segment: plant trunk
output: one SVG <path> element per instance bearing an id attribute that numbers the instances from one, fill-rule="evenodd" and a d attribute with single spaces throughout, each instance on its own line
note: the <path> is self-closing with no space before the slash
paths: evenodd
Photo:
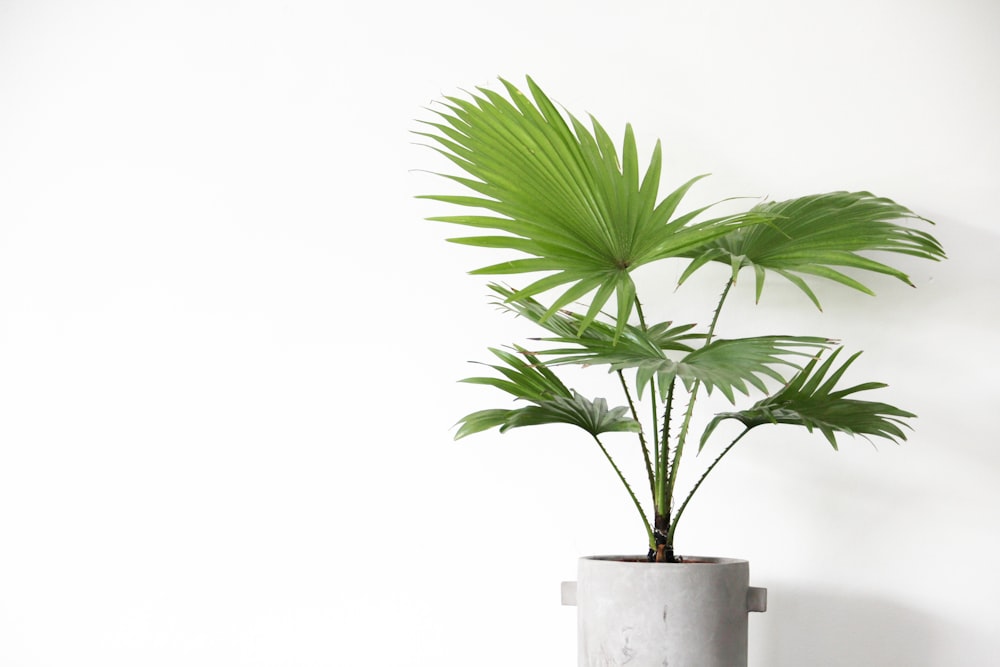
<path id="1" fill-rule="evenodd" d="M 676 563 L 680 560 L 675 556 L 673 545 L 668 543 L 667 537 L 669 532 L 670 519 L 668 515 L 664 515 L 658 513 L 655 518 L 654 532 L 656 547 L 655 552 L 650 553 L 650 560 L 657 562 Z"/>

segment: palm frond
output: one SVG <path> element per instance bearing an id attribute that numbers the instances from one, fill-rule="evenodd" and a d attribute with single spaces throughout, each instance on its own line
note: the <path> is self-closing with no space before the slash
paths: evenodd
<path id="1" fill-rule="evenodd" d="M 542 340 L 569 343 L 577 343 L 582 346 L 601 346 L 606 349 L 618 346 L 624 348 L 631 342 L 651 348 L 689 352 L 694 349 L 684 341 L 704 339 L 704 334 L 689 333 L 695 324 L 675 325 L 671 322 L 663 322 L 648 326 L 645 330 L 633 325 L 626 325 L 624 329 L 628 339 L 623 341 L 615 339 L 615 327 L 602 320 L 595 320 L 591 327 L 581 332 L 580 324 L 585 317 L 570 310 L 547 308 L 535 299 L 521 296 L 519 292 L 494 283 L 489 288 L 504 299 L 495 305 L 503 309 L 524 317 L 556 335 Z"/>
<path id="2" fill-rule="evenodd" d="M 706 263 L 713 261 L 731 265 L 734 279 L 741 269 L 750 268 L 755 272 L 756 296 L 759 301 L 767 270 L 779 275 L 796 285 L 819 307 L 819 300 L 801 276 L 815 276 L 828 279 L 872 295 L 868 286 L 842 272 L 842 268 L 868 271 L 892 276 L 908 284 L 912 284 L 904 271 L 859 253 L 882 252 L 908 255 L 933 260 L 943 259 L 945 255 L 940 244 L 932 235 L 907 224 L 916 221 L 930 222 L 890 199 L 877 197 L 868 192 L 833 192 L 778 202 L 763 202 L 750 211 L 760 216 L 761 224 L 742 227 L 685 254 L 693 260 L 681 277 L 680 283 Z"/>
<path id="3" fill-rule="evenodd" d="M 466 383 L 490 385 L 509 393 L 516 398 L 532 402 L 538 402 L 555 396 L 570 397 L 572 393 L 547 366 L 539 361 L 535 355 L 517 346 L 515 349 L 521 356 L 505 350 L 490 348 L 491 351 L 503 364 L 487 364 L 504 377 L 486 376 L 472 377 L 461 380 Z"/>
<path id="4" fill-rule="evenodd" d="M 638 432 L 641 426 L 627 414 L 628 407 L 609 408 L 604 398 L 591 400 L 568 388 L 534 355 L 518 347 L 519 355 L 497 349 L 490 349 L 503 363 L 488 365 L 500 375 L 466 378 L 463 382 L 493 386 L 532 404 L 521 408 L 481 410 L 465 416 L 459 421 L 455 439 L 497 427 L 503 432 L 511 428 L 533 425 L 559 423 L 574 425 L 595 436 L 605 432 L 622 431 Z"/>
<path id="5" fill-rule="evenodd" d="M 467 175 L 443 175 L 470 190 L 472 195 L 429 195 L 424 197 L 482 211 L 478 214 L 435 217 L 430 219 L 501 232 L 450 239 L 458 243 L 515 251 L 528 256 L 476 269 L 479 274 L 548 273 L 517 292 L 520 300 L 556 288 L 564 289 L 551 308 L 555 310 L 594 291 L 590 308 L 578 324 L 585 330 L 613 297 L 617 305 L 616 330 L 620 335 L 634 307 L 635 288 L 629 273 L 638 266 L 661 258 L 678 256 L 712 241 L 734 227 L 747 223 L 743 215 L 693 222 L 705 208 L 674 218 L 679 203 L 698 176 L 658 201 L 662 151 L 658 143 L 643 174 L 632 128 L 627 125 L 620 155 L 601 123 L 591 117 L 590 129 L 570 114 L 562 114 L 531 78 L 527 79 L 531 98 L 501 78 L 507 96 L 481 87 L 470 99 L 448 97 L 438 121 L 426 123 L 428 131 L 416 133 L 430 139 L 434 147 Z"/>
<path id="6" fill-rule="evenodd" d="M 791 424 L 805 427 L 808 431 L 819 430 L 833 447 L 837 449 L 836 433 L 882 437 L 896 442 L 907 439 L 901 426 L 907 426 L 905 419 L 915 418 L 914 414 L 885 403 L 847 398 L 857 393 L 885 387 L 884 383 L 870 382 L 841 389 L 834 389 L 844 373 L 860 354 L 856 353 L 831 373 L 834 362 L 843 348 L 838 348 L 817 369 L 818 357 L 811 360 L 785 387 L 746 410 L 717 414 L 707 426 L 701 440 L 702 447 L 720 422 L 727 419 L 737 419 L 749 429 L 766 424 Z"/>
<path id="7" fill-rule="evenodd" d="M 511 428 L 533 425 L 562 423 L 576 426 L 595 436 L 608 432 L 638 432 L 641 425 L 628 415 L 628 407 L 622 406 L 609 409 L 605 398 L 588 399 L 573 391 L 572 398 L 558 397 L 540 402 L 536 405 L 513 410 L 499 430 L 503 432 Z"/>
<path id="8" fill-rule="evenodd" d="M 766 377 L 784 384 L 785 380 L 776 367 L 801 368 L 791 360 L 795 357 L 813 357 L 818 349 L 824 349 L 832 343 L 829 339 L 818 337 L 772 335 L 734 339 L 717 339 L 685 356 L 676 366 L 674 373 L 683 380 L 690 391 L 695 381 L 701 382 L 708 392 L 718 389 L 731 403 L 735 403 L 735 391 L 749 396 L 749 385 L 763 393 L 767 393 Z"/>
<path id="9" fill-rule="evenodd" d="M 640 397 L 654 375 L 672 371 L 676 365 L 666 355 L 667 350 L 688 353 L 695 349 L 687 342 L 705 339 L 705 334 L 691 332 L 695 324 L 675 325 L 670 321 L 653 324 L 645 329 L 632 325 L 625 325 L 620 334 L 614 325 L 596 319 L 588 328 L 581 332 L 578 327 L 584 316 L 570 311 L 561 310 L 549 316 L 547 309 L 534 299 L 519 299 L 513 290 L 495 284 L 490 287 L 504 299 L 499 306 L 525 317 L 557 335 L 539 339 L 558 347 L 537 350 L 534 354 L 546 357 L 549 366 L 572 364 L 584 366 L 608 365 L 610 371 L 636 369 L 636 388 Z"/>

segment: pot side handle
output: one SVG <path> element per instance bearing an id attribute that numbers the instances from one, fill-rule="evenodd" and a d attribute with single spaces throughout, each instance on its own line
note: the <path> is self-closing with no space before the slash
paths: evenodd
<path id="1" fill-rule="evenodd" d="M 747 612 L 765 612 L 767 608 L 767 589 L 759 587 L 749 587 L 747 593 Z"/>
<path id="2" fill-rule="evenodd" d="M 577 582 L 573 581 L 565 581 L 561 583 L 561 604 L 564 606 L 576 606 L 577 602 Z"/>

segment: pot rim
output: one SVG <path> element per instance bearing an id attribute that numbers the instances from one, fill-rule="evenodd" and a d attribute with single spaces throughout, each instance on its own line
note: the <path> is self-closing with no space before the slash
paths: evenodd
<path id="1" fill-rule="evenodd" d="M 681 555 L 682 563 L 659 563 L 648 561 L 646 555 L 618 555 L 596 555 L 581 557 L 580 560 L 610 563 L 618 563 L 630 566 L 656 566 L 673 565 L 689 567 L 694 566 L 730 565 L 748 563 L 749 561 L 743 559 L 689 555 Z"/>

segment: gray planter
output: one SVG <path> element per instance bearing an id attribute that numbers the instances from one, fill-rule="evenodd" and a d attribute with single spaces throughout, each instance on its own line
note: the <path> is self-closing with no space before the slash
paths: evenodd
<path id="1" fill-rule="evenodd" d="M 766 589 L 749 587 L 749 563 L 743 560 L 719 558 L 685 557 L 685 562 L 676 564 L 650 563 L 641 557 L 601 556 L 579 559 L 578 582 L 563 582 L 563 604 L 576 606 L 578 615 L 578 667 L 747 667 L 748 611 L 764 611 L 766 607 Z"/>

